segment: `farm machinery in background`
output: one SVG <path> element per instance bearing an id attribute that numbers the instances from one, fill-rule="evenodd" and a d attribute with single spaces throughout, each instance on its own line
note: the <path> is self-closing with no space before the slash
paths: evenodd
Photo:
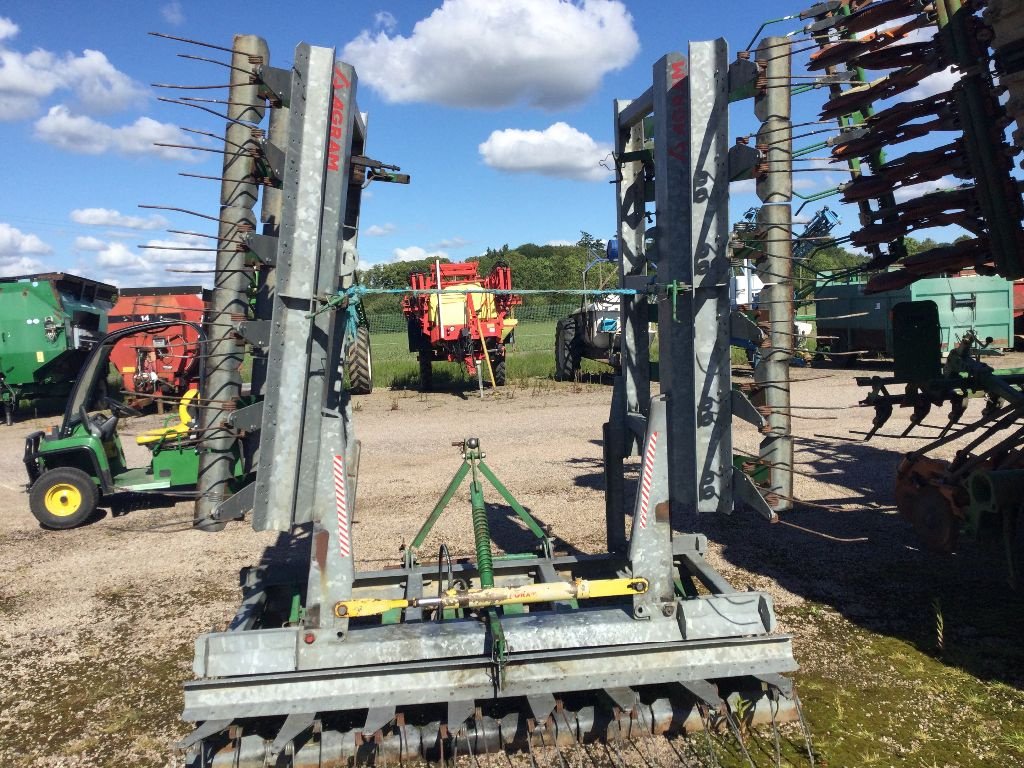
<path id="1" fill-rule="evenodd" d="M 992 337 L 981 339 L 971 330 L 963 332 L 955 348 L 942 360 L 939 311 L 933 300 L 898 303 L 893 309 L 895 355 L 894 376 L 857 377 L 858 383 L 871 389 L 861 404 L 875 408 L 873 426 L 864 439 L 869 439 L 885 426 L 896 408 L 910 410 L 909 424 L 897 437 L 924 439 L 926 444 L 904 455 L 896 473 L 896 508 L 914 526 L 924 544 L 934 552 L 951 554 L 960 535 L 1002 538 L 1009 581 L 1019 587 L 1019 559 L 1017 534 L 1024 490 L 1024 369 L 995 370 L 980 360 L 977 354 L 992 343 Z M 933 408 L 949 407 L 946 422 L 941 427 L 924 423 Z M 966 419 L 968 398 L 985 397 L 985 405 L 977 419 Z M 960 445 L 951 462 L 929 456 L 932 451 L 953 443 Z"/>
<path id="2" fill-rule="evenodd" d="M 555 379 L 563 381 L 573 381 L 578 374 L 582 357 L 606 364 L 616 370 L 620 369 L 620 349 L 621 345 L 619 296 L 603 293 L 604 284 L 597 286 L 592 293 L 588 293 L 587 276 L 591 269 L 601 264 L 618 264 L 618 241 L 613 239 L 607 242 L 604 256 L 590 258 L 582 273 L 583 293 L 579 310 L 556 323 L 555 340 Z"/>
<path id="3" fill-rule="evenodd" d="M 4 421 L 10 425 L 20 400 L 61 399 L 67 396 L 89 352 L 107 331 L 107 314 L 116 299 L 117 289 L 111 285 L 64 273 L 47 273 L 0 279 L 0 407 Z"/>
<path id="4" fill-rule="evenodd" d="M 68 529 L 82 524 L 92 516 L 100 502 L 122 492 L 168 494 L 186 498 L 195 496 L 200 454 L 195 412 L 201 406 L 196 389 L 187 390 L 176 401 L 178 422 L 150 429 L 136 436 L 136 442 L 150 450 L 150 461 L 144 467 L 129 467 L 118 428 L 123 419 L 144 415 L 121 397 L 132 392 L 111 392 L 106 384 L 111 362 L 124 344 L 186 332 L 198 345 L 205 339 L 201 326 L 188 320 L 166 319 L 131 325 L 111 332 L 98 342 L 79 371 L 66 404 L 62 423 L 49 432 L 35 431 L 26 437 L 24 460 L 29 482 L 29 504 L 31 512 L 46 529 Z M 195 375 L 201 376 L 201 356 Z"/>
<path id="5" fill-rule="evenodd" d="M 151 395 L 162 411 L 163 396 L 179 396 L 198 383 L 200 340 L 198 329 L 202 326 L 205 308 L 202 286 L 182 286 L 176 287 L 121 288 L 108 320 L 109 331 L 121 330 L 130 326 L 160 320 L 181 320 L 180 326 L 166 325 L 155 331 L 139 332 L 124 337 L 111 352 L 110 361 L 123 377 L 123 389 L 138 396 L 141 403 Z"/>
<path id="6" fill-rule="evenodd" d="M 1020 4 L 997 0 L 987 3 L 852 0 L 820 3 L 801 15 L 817 46 L 807 65 L 822 80 L 793 90 L 802 93 L 827 83 L 830 94 L 819 115 L 822 121 L 836 121 L 837 136 L 793 153 L 795 158 L 821 149 L 850 171 L 851 180 L 831 191 L 858 207 L 860 226 L 847 239 L 870 256 L 861 271 L 871 274 L 863 290 L 869 295 L 898 291 L 925 279 L 968 271 L 1016 280 L 1024 276 L 1024 201 L 1019 180 L 1013 175 L 1013 158 L 1021 152 L 1021 131 L 1010 144 L 1005 134 L 1014 117 L 1020 118 Z M 896 473 L 897 508 L 912 521 L 930 548 L 949 552 L 961 528 L 976 532 L 993 526 L 1004 533 L 1012 578 L 1016 576 L 1014 542 L 1020 511 L 1024 405 L 1019 372 L 997 372 L 977 358 L 992 342 L 976 327 L 962 328 L 952 337 L 942 338 L 939 308 L 935 301 L 906 301 L 893 306 L 894 377 L 859 379 L 872 390 L 863 403 L 876 409 L 869 439 L 887 422 L 896 406 L 911 409 L 910 425 L 896 437 L 926 439 L 926 445 L 906 454 Z M 952 244 L 909 255 L 903 238 L 912 232 L 950 225 L 961 226 L 968 234 Z M 922 98 L 906 98 L 930 76 L 946 71 L 950 76 L 939 91 Z M 976 420 L 962 424 L 970 394 L 984 395 L 986 403 Z M 964 441 L 950 463 L 928 456 L 931 451 L 952 441 Z M 933 408 L 949 404 L 949 415 L 941 427 L 924 423 Z M 969 295 L 950 293 L 952 312 L 971 310 Z M 1008 88 L 1012 96 L 1004 108 L 1000 96 Z M 904 154 L 891 159 L 884 152 L 901 148 Z M 944 364 L 940 361 L 943 343 L 949 352 Z"/>
<path id="7" fill-rule="evenodd" d="M 409 351 L 417 353 L 420 372 L 420 386 L 424 392 L 432 388 L 432 367 L 434 362 L 453 362 L 463 364 L 470 375 L 482 380 L 485 370 L 492 386 L 504 386 L 507 377 L 505 348 L 518 322 L 511 315 L 512 307 L 521 304 L 521 298 L 513 294 L 511 268 L 498 263 L 486 277 L 480 277 L 476 262 L 456 263 L 442 263 L 437 259 L 432 272 L 414 272 L 409 275 L 410 294 L 402 298 L 402 310 L 407 320 Z"/>
<path id="8" fill-rule="evenodd" d="M 518 507 L 483 460 L 480 437 L 459 436 L 463 464 L 423 527 L 431 526 L 469 474 L 474 552 L 468 557 L 405 546 L 395 568 L 359 571 L 352 523 L 365 488 L 357 482 L 360 448 L 345 367 L 358 258 L 355 247 L 362 186 L 353 160 L 365 151 L 367 122 L 355 103 L 357 74 L 330 49 L 299 44 L 290 68 L 273 67 L 265 40 L 241 34 L 232 44 L 217 266 L 198 431 L 199 479 L 194 523 L 211 532 L 248 515 L 255 530 L 279 531 L 287 559 L 242 572 L 243 603 L 227 628 L 197 638 L 193 680 L 185 684 L 183 718 L 197 725 L 180 743 L 190 766 L 341 765 L 432 760 L 523 750 L 546 761 L 599 740 L 616 752 L 629 741 L 642 753 L 654 738 L 706 731 L 689 746 L 717 764 L 716 738 L 752 763 L 743 729 L 763 725 L 776 731 L 774 763 L 812 749 L 806 739 L 781 739 L 777 724 L 802 720 L 797 696 L 785 674 L 796 669 L 790 636 L 777 634 L 771 595 L 734 589 L 705 561 L 706 537 L 676 532 L 703 512 L 729 512 L 742 503 L 771 518 L 790 501 L 771 484 L 782 472 L 784 433 L 771 408 L 756 409 L 729 381 L 727 231 L 728 67 L 724 40 L 689 44 L 688 56 L 668 54 L 654 64 L 652 85 L 636 100 L 615 102 L 623 364 L 604 429 L 607 548 L 593 555 L 562 555 L 528 510 Z M 495 363 L 510 330 L 510 276 L 501 268 L 488 278 L 441 266 L 410 286 L 410 316 L 419 337 L 442 345 L 422 358 Z M 764 433 L 769 476 L 763 489 L 735 467 L 730 445 L 734 412 Z M 494 553 L 483 479 L 499 490 L 529 533 L 527 552 Z M 641 153 L 647 116 L 662 132 L 681 131 L 688 146 L 713 148 L 698 158 L 663 145 Z M 660 393 L 651 393 L 649 328 L 651 295 L 659 299 Z M 242 400 L 238 366 L 247 344 L 254 353 L 252 400 Z M 627 496 L 623 461 L 638 455 L 641 481 Z M 248 271 L 266 288 L 247 309 Z M 657 200 L 657 230 L 645 225 L 644 200 Z M 658 268 L 644 246 L 657 232 Z M 774 389 L 788 379 L 785 367 L 771 371 Z M 765 86 L 781 98 L 788 83 Z M 256 201 L 265 227 L 256 234 Z"/>

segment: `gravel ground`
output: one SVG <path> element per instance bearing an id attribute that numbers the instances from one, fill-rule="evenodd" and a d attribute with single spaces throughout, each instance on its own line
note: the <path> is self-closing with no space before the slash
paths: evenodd
<path id="1" fill-rule="evenodd" d="M 867 429 L 872 413 L 854 406 L 863 393 L 846 370 L 794 369 L 794 400 L 809 409 L 794 411 L 798 445 L 795 495 L 802 503 L 777 526 L 747 514 L 679 522 L 680 529 L 705 531 L 712 541 L 709 559 L 736 587 L 766 590 L 776 599 L 782 631 L 792 631 L 802 671 L 797 677 L 823 759 L 833 766 L 858 764 L 951 765 L 1021 764 L 1024 759 L 1024 662 L 1019 651 L 1024 603 L 1003 586 L 999 552 L 968 542 L 954 557 L 938 558 L 921 552 L 911 531 L 893 509 L 893 476 L 899 453 L 920 444 L 881 438 L 865 443 L 850 431 Z M 54 424 L 55 418 L 23 420 L 0 434 L 0 763 L 20 766 L 166 765 L 175 759 L 170 743 L 189 729 L 179 719 L 181 682 L 189 678 L 193 637 L 228 620 L 236 608 L 238 570 L 257 561 L 278 538 L 236 523 L 217 535 L 192 531 L 189 503 L 118 498 L 86 526 L 66 533 L 41 530 L 28 510 L 21 459 L 24 434 Z M 363 449 L 354 539 L 363 567 L 392 565 L 461 462 L 452 442 L 477 435 L 498 478 L 566 545 L 586 552 L 601 551 L 604 541 L 600 424 L 608 417 L 609 386 L 542 383 L 510 387 L 483 401 L 472 392 L 379 392 L 357 399 L 357 427 Z M 471 553 L 467 507 L 454 504 L 435 531 L 457 553 Z M 527 542 L 518 524 L 502 518 L 491 525 L 497 545 L 513 551 Z M 736 448 L 756 452 L 757 433 L 737 427 Z M 898 411 L 886 433 L 902 431 L 908 416 Z M 153 425 L 151 417 L 126 429 L 134 434 Z M 964 704 L 965 691 L 982 700 Z M 132 445 L 138 464 L 146 453 Z M 981 410 L 975 400 L 967 417 Z"/>

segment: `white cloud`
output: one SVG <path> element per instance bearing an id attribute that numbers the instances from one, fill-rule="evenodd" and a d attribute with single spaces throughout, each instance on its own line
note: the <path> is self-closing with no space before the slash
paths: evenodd
<path id="1" fill-rule="evenodd" d="M 215 241 L 197 237 L 177 235 L 169 239 L 154 239 L 146 242 L 145 246 L 159 246 L 155 248 L 134 247 L 122 242 L 105 242 L 88 263 L 80 263 L 79 268 L 91 272 L 98 272 L 100 280 L 118 285 L 156 285 L 209 283 L 214 262 L 213 252 L 185 250 L 189 248 L 210 248 Z"/>
<path id="2" fill-rule="evenodd" d="M 195 160 L 195 153 L 176 148 L 154 146 L 154 142 L 180 144 L 188 142 L 184 134 L 176 125 L 159 122 L 147 117 L 140 117 L 134 123 L 120 127 L 114 127 L 82 115 L 75 115 L 64 105 L 56 105 L 35 123 L 35 137 L 54 146 L 74 153 L 97 155 L 112 152 L 130 156 L 154 155 L 163 159 L 180 160 Z"/>
<path id="3" fill-rule="evenodd" d="M 439 258 L 444 259 L 448 258 L 448 254 L 443 251 L 439 250 L 428 252 L 424 248 L 417 246 L 411 246 L 407 248 L 394 248 L 392 262 L 414 261 L 428 258 L 431 259 Z"/>
<path id="4" fill-rule="evenodd" d="M 478 148 L 485 163 L 490 167 L 507 172 L 530 173 L 588 181 L 601 181 L 608 178 L 609 171 L 598 163 L 612 151 L 610 145 L 598 143 L 594 139 L 563 122 L 557 122 L 543 131 L 512 129 L 494 131 Z"/>
<path id="5" fill-rule="evenodd" d="M 908 91 L 893 98 L 898 102 L 926 99 L 949 90 L 960 80 L 960 73 L 954 72 L 951 67 L 924 78 L 917 86 Z"/>
<path id="6" fill-rule="evenodd" d="M 143 230 L 150 230 L 159 229 L 167 226 L 168 222 L 163 216 L 155 215 L 144 217 L 123 215 L 118 210 L 102 208 L 73 209 L 70 214 L 71 220 L 78 224 L 93 226 L 104 226 Z"/>
<path id="7" fill-rule="evenodd" d="M 386 235 L 392 233 L 395 229 L 395 225 L 392 223 L 386 223 L 382 225 L 372 225 L 361 232 L 364 236 L 377 237 Z"/>
<path id="8" fill-rule="evenodd" d="M 175 26 L 183 24 L 185 20 L 185 16 L 180 2 L 170 2 L 162 7 L 160 11 L 162 18 L 168 23 Z"/>
<path id="9" fill-rule="evenodd" d="M 374 19 L 374 23 L 377 28 L 382 29 L 386 32 L 392 32 L 398 23 L 394 15 L 387 11 L 380 11 L 375 14 Z"/>
<path id="10" fill-rule="evenodd" d="M 143 86 L 119 70 L 100 51 L 85 49 L 80 56 L 70 53 L 61 55 L 39 48 L 26 53 L 10 49 L 4 42 L 17 35 L 18 26 L 6 18 L 0 16 L 0 120 L 11 121 L 23 119 L 39 112 L 44 99 L 59 91 L 70 91 L 76 98 L 76 106 L 83 111 L 93 113 L 111 112 L 142 103 L 149 93 Z"/>
<path id="11" fill-rule="evenodd" d="M 456 249 L 463 248 L 471 242 L 459 236 L 457 236 L 450 238 L 446 238 L 428 247 L 434 249 Z"/>
<path id="12" fill-rule="evenodd" d="M 0 255 L 0 277 L 10 277 L 31 274 L 37 274 L 46 271 L 44 264 L 37 259 L 26 257 L 7 257 Z"/>
<path id="13" fill-rule="evenodd" d="M 109 244 L 97 253 L 96 262 L 98 267 L 149 271 L 150 263 L 137 251 L 122 243 L 117 242 Z"/>
<path id="14" fill-rule="evenodd" d="M 935 191 L 955 188 L 964 182 L 950 176 L 946 176 L 936 180 L 930 181 L 897 188 L 893 191 L 894 199 L 898 203 L 917 198 Z"/>
<path id="15" fill-rule="evenodd" d="M 52 252 L 52 248 L 37 236 L 33 234 L 27 234 L 6 223 L 0 223 L 0 258 L 5 258 L 47 254 Z"/>
<path id="16" fill-rule="evenodd" d="M 548 241 L 543 245 L 550 246 L 573 246 L 577 242 L 563 239 L 556 239 Z"/>
<path id="17" fill-rule="evenodd" d="M 0 16 L 0 40 L 7 39 L 16 36 L 19 31 L 18 25 L 8 18 Z"/>
<path id="18" fill-rule="evenodd" d="M 341 57 L 355 65 L 362 81 L 379 91 L 387 102 L 430 102 L 459 107 L 500 108 L 521 102 L 546 109 L 557 109 L 582 102 L 599 88 L 603 75 L 629 65 L 639 50 L 639 40 L 627 8 L 617 0 L 501 0 L 447 0 L 428 17 L 417 22 L 409 37 L 364 31 L 345 47 Z"/>
<path id="19" fill-rule="evenodd" d="M 90 236 L 78 236 L 74 242 L 74 249 L 81 251 L 101 251 L 107 248 L 108 243 L 98 238 Z"/>

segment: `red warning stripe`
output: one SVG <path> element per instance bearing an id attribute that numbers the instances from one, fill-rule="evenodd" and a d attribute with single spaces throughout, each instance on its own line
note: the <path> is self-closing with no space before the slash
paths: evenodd
<path id="1" fill-rule="evenodd" d="M 643 472 L 641 480 L 641 492 L 639 518 L 639 524 L 642 529 L 647 527 L 649 502 L 653 479 L 654 461 L 655 461 L 657 441 L 659 432 L 655 431 L 649 437 L 645 453 L 643 465 Z"/>
<path id="2" fill-rule="evenodd" d="M 347 505 L 346 482 L 343 456 L 335 455 L 333 459 L 333 468 L 337 516 L 339 553 L 343 558 L 351 555 L 351 547 L 349 533 L 349 523 Z"/>

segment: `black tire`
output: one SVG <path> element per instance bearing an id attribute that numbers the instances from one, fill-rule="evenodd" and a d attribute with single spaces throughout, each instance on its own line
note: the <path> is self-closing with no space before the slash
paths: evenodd
<path id="1" fill-rule="evenodd" d="M 555 349 L 555 379 L 559 381 L 569 381 L 574 380 L 579 369 L 579 356 L 576 338 L 576 318 L 570 317 L 557 321 L 556 326 Z"/>
<path id="2" fill-rule="evenodd" d="M 99 499 L 99 491 L 91 477 L 81 470 L 70 467 L 58 467 L 45 472 L 35 481 L 30 491 L 30 510 L 43 527 L 58 530 L 77 527 L 87 520 L 95 512 Z"/>
<path id="3" fill-rule="evenodd" d="M 504 356 L 495 358 L 492 362 L 492 367 L 495 385 L 500 386 L 506 386 L 506 360 Z"/>
<path id="4" fill-rule="evenodd" d="M 347 363 L 350 393 L 357 395 L 371 394 L 373 388 L 371 346 L 369 328 L 365 326 L 359 326 L 355 337 L 349 346 L 347 354 Z"/>
<path id="5" fill-rule="evenodd" d="M 429 354 L 421 351 L 419 355 L 420 383 L 420 390 L 425 392 L 431 390 L 433 386 L 432 371 L 432 362 Z"/>

